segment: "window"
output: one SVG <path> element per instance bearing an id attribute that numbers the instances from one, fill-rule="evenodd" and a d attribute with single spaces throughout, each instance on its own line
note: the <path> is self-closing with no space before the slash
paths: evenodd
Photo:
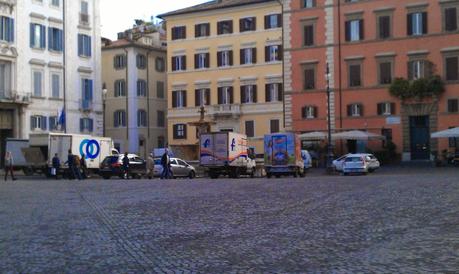
<path id="1" fill-rule="evenodd" d="M 185 71 L 186 69 L 186 56 L 184 55 L 182 56 L 173 56 L 172 59 L 172 71 Z"/>
<path id="2" fill-rule="evenodd" d="M 233 104 L 233 87 L 219 87 L 218 90 L 218 104 L 221 105 Z"/>
<path id="3" fill-rule="evenodd" d="M 246 121 L 245 124 L 245 132 L 247 136 L 248 137 L 250 138 L 255 137 L 254 121 Z"/>
<path id="4" fill-rule="evenodd" d="M 201 37 L 205 37 L 210 36 L 210 24 L 208 23 L 204 23 L 200 24 L 196 24 L 195 27 L 195 37 L 197 38 Z"/>
<path id="5" fill-rule="evenodd" d="M 383 102 L 385 103 L 378 103 L 377 106 L 377 114 L 380 116 L 385 116 L 394 115 L 395 113 L 395 103 L 387 102 Z"/>
<path id="6" fill-rule="evenodd" d="M 138 110 L 137 113 L 137 126 L 140 127 L 146 127 L 147 125 L 147 114 L 145 110 Z"/>
<path id="7" fill-rule="evenodd" d="M 87 1 L 81 1 L 80 8 L 80 24 L 84 25 L 88 25 L 89 23 L 89 6 Z"/>
<path id="8" fill-rule="evenodd" d="M 250 64 L 255 64 L 257 61 L 257 52 L 256 48 L 245 48 L 240 50 L 240 63 L 241 65 Z"/>
<path id="9" fill-rule="evenodd" d="M 244 104 L 256 103 L 257 101 L 257 86 L 255 85 L 244 85 L 246 86 L 241 86 L 241 103 Z"/>
<path id="10" fill-rule="evenodd" d="M 304 68 L 304 90 L 311 90 L 315 89 L 315 74 L 316 76 L 315 69 L 316 71 L 315 66 L 308 66 Z"/>
<path id="11" fill-rule="evenodd" d="M 33 96 L 38 97 L 42 97 L 43 81 L 43 72 L 39 71 L 33 71 Z"/>
<path id="12" fill-rule="evenodd" d="M 280 132 L 280 124 L 279 120 L 270 120 L 270 133 L 276 133 Z"/>
<path id="13" fill-rule="evenodd" d="M 160 81 L 158 81 L 156 82 L 157 90 L 157 98 L 162 99 L 164 99 L 165 95 L 164 93 L 164 89 L 165 87 L 164 82 Z"/>
<path id="14" fill-rule="evenodd" d="M 445 63 L 446 77 L 445 77 L 447 81 L 455 81 L 459 80 L 459 57 L 457 56 L 451 56 L 445 58 Z"/>
<path id="15" fill-rule="evenodd" d="M 136 59 L 136 65 L 138 69 L 146 69 L 147 63 L 147 59 L 145 55 L 143 54 L 137 54 Z"/>
<path id="16" fill-rule="evenodd" d="M 91 37 L 87 35 L 82 34 L 78 34 L 78 55 L 84 57 L 91 57 Z"/>
<path id="17" fill-rule="evenodd" d="M 186 39 L 186 27 L 184 26 L 180 26 L 178 27 L 173 27 L 171 31 L 172 35 L 172 40 L 185 39 Z"/>
<path id="18" fill-rule="evenodd" d="M 303 30 L 304 32 L 304 46 L 314 46 L 314 24 L 307 24 L 309 25 L 305 25 Z"/>
<path id="19" fill-rule="evenodd" d="M 115 89 L 114 96 L 117 97 L 122 97 L 126 96 L 126 84 L 125 80 L 116 80 L 114 86 L 115 84 L 114 91 Z"/>
<path id="20" fill-rule="evenodd" d="M 283 89 L 282 84 L 278 83 L 274 83 L 270 84 L 266 84 L 265 89 L 265 94 L 266 102 L 279 102 L 283 101 Z"/>
<path id="21" fill-rule="evenodd" d="M 138 80 L 137 81 L 137 97 L 146 97 L 147 95 L 147 82 L 144 80 L 140 79 Z"/>
<path id="22" fill-rule="evenodd" d="M 52 131 L 56 131 L 58 128 L 58 117 L 56 116 L 51 116 L 48 118 L 49 126 L 49 130 Z"/>
<path id="23" fill-rule="evenodd" d="M 364 40 L 364 26 L 363 21 L 364 20 L 361 19 L 357 20 L 352 20 L 346 21 L 345 26 L 345 37 L 347 42 L 352 42 L 357 41 Z"/>
<path id="24" fill-rule="evenodd" d="M 5 98 L 9 98 L 10 93 L 11 89 L 11 63 L 9 62 L 0 61 L 0 97 L 1 99 Z"/>
<path id="25" fill-rule="evenodd" d="M 199 54 L 195 54 L 195 69 L 198 69 L 209 68 L 209 61 L 210 57 L 209 53 L 197 53 Z"/>
<path id="26" fill-rule="evenodd" d="M 379 63 L 379 84 L 384 85 L 391 84 L 392 82 L 392 62 L 384 61 Z"/>
<path id="27" fill-rule="evenodd" d="M 383 148 L 387 148 L 386 147 L 388 143 L 392 143 L 393 137 L 392 129 L 387 129 L 383 128 L 382 130 L 381 128 L 381 135 L 385 137 L 385 139 L 383 141 Z"/>
<path id="28" fill-rule="evenodd" d="M 459 110 L 458 105 L 459 99 L 448 99 L 447 104 L 447 112 L 450 113 L 457 113 Z"/>
<path id="29" fill-rule="evenodd" d="M 218 35 L 228 34 L 232 34 L 233 32 L 233 21 L 229 20 L 225 20 L 227 21 L 221 21 L 217 23 L 218 33 Z"/>
<path id="30" fill-rule="evenodd" d="M 377 31 L 379 40 L 380 39 L 386 39 L 391 37 L 391 16 L 387 15 L 383 15 L 385 16 L 379 16 L 378 19 L 378 31 Z"/>
<path id="31" fill-rule="evenodd" d="M 217 52 L 217 63 L 218 67 L 223 67 L 232 66 L 233 64 L 233 51 L 231 50 L 227 50 L 225 51 L 221 51 Z"/>
<path id="32" fill-rule="evenodd" d="M 444 9 L 444 30 L 448 32 L 453 31 L 457 31 L 458 29 L 458 23 L 457 25 L 458 19 L 457 8 L 455 7 L 449 7 Z"/>
<path id="33" fill-rule="evenodd" d="M 61 85 L 60 74 L 52 74 L 51 77 L 51 81 L 52 97 L 55 98 L 60 98 L 60 91 Z"/>
<path id="34" fill-rule="evenodd" d="M 63 50 L 63 32 L 62 30 L 57 28 L 49 27 L 48 30 L 48 49 L 52 51 L 62 52 Z"/>
<path id="35" fill-rule="evenodd" d="M 88 2 L 86 1 L 81 1 L 80 12 L 83 14 L 89 14 L 89 9 Z"/>
<path id="36" fill-rule="evenodd" d="M 82 90 L 81 88 L 82 94 L 82 109 L 85 110 L 90 110 L 92 106 L 93 96 L 93 80 L 89 79 L 82 79 L 81 84 L 82 82 Z"/>
<path id="37" fill-rule="evenodd" d="M 172 107 L 175 108 L 182 108 L 187 106 L 186 93 L 186 91 L 182 90 L 180 91 L 173 91 L 172 94 Z"/>
<path id="38" fill-rule="evenodd" d="M 408 62 L 408 79 L 410 80 L 414 80 L 422 78 L 425 78 L 431 75 L 431 64 L 429 61 L 425 60 L 414 60 Z"/>
<path id="39" fill-rule="evenodd" d="M 14 42 L 14 19 L 12 18 L 1 16 L 0 17 L 0 40 L 3 41 L 10 42 Z"/>
<path id="40" fill-rule="evenodd" d="M 126 127 L 126 112 L 123 110 L 119 110 L 114 112 L 114 127 L 117 128 L 122 127 Z"/>
<path id="41" fill-rule="evenodd" d="M 38 115 L 36 116 L 31 116 L 31 129 L 32 131 L 43 130 L 43 131 L 47 130 L 47 120 L 45 116 Z"/>
<path id="42" fill-rule="evenodd" d="M 160 57 L 157 57 L 155 60 L 155 67 L 156 71 L 160 72 L 164 72 L 165 70 L 165 63 L 164 58 Z"/>
<path id="43" fill-rule="evenodd" d="M 93 119 L 87 118 L 81 118 L 80 121 L 80 132 L 93 132 L 93 125 L 94 127 Z"/>
<path id="44" fill-rule="evenodd" d="M 282 15 L 280 14 L 271 14 L 273 15 L 269 15 L 265 16 L 264 20 L 265 25 L 265 29 L 269 29 L 278 28 L 282 27 Z"/>
<path id="45" fill-rule="evenodd" d="M 302 108 L 302 118 L 305 119 L 312 119 L 317 118 L 317 107 L 315 106 L 306 106 Z"/>
<path id="46" fill-rule="evenodd" d="M 357 87 L 362 86 L 361 75 L 361 64 L 351 64 L 348 66 L 349 70 L 349 87 Z"/>
<path id="47" fill-rule="evenodd" d="M 359 117 L 363 116 L 363 105 L 361 104 L 351 104 L 347 106 L 347 113 L 349 117 Z"/>
<path id="48" fill-rule="evenodd" d="M 173 126 L 173 138 L 176 139 L 186 139 L 187 137 L 187 126 L 184 124 L 177 124 Z"/>
<path id="49" fill-rule="evenodd" d="M 52 5 L 56 7 L 59 7 L 60 5 L 60 0 L 52 0 L 51 2 L 51 6 Z"/>
<path id="50" fill-rule="evenodd" d="M 302 0 L 302 7 L 305 8 L 311 8 L 316 7 L 316 0 Z"/>
<path id="51" fill-rule="evenodd" d="M 272 45 L 270 46 L 266 46 L 265 49 L 265 61 L 268 62 L 281 61 L 282 59 L 282 46 L 280 45 Z"/>
<path id="52" fill-rule="evenodd" d="M 164 148 L 165 146 L 165 140 L 164 136 L 160 136 L 157 138 L 158 148 Z"/>
<path id="53" fill-rule="evenodd" d="M 247 17 L 249 18 L 244 18 L 240 19 L 240 32 L 253 31 L 257 30 L 256 29 L 256 17 Z"/>
<path id="54" fill-rule="evenodd" d="M 126 67 L 127 61 L 126 55 L 116 55 L 114 58 L 114 68 L 118 70 L 120 69 L 124 69 Z"/>
<path id="55" fill-rule="evenodd" d="M 46 27 L 39 24 L 30 23 L 30 46 L 31 48 L 40 49 L 45 49 L 46 47 Z"/>
<path id="56" fill-rule="evenodd" d="M 196 89 L 195 92 L 195 106 L 198 107 L 208 105 L 210 105 L 210 89 Z"/>
<path id="57" fill-rule="evenodd" d="M 407 15 L 407 30 L 408 36 L 413 36 L 427 34 L 428 30 L 427 16 L 427 12 L 418 12 L 414 13 L 411 13 Z"/>
<path id="58" fill-rule="evenodd" d="M 163 111 L 157 111 L 157 127 L 163 128 L 164 126 L 165 128 L 165 112 Z"/>

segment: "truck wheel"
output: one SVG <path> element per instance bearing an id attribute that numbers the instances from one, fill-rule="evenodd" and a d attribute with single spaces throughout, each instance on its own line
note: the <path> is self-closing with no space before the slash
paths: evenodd
<path id="1" fill-rule="evenodd" d="M 103 179 L 108 180 L 112 177 L 109 175 L 103 175 L 103 177 L 102 175 Z"/>
<path id="2" fill-rule="evenodd" d="M 211 179 L 218 179 L 220 175 L 219 173 L 211 171 L 210 173 L 209 171 L 209 175 Z"/>
<path id="3" fill-rule="evenodd" d="M 241 174 L 239 173 L 241 173 L 239 168 L 236 168 L 234 171 L 234 177 L 232 178 L 237 179 L 239 179 Z"/>
<path id="4" fill-rule="evenodd" d="M 28 167 L 24 167 L 23 169 L 23 173 L 27 176 L 32 176 L 34 174 L 34 170 L 32 168 Z"/>
<path id="5" fill-rule="evenodd" d="M 267 175 L 266 175 L 269 180 L 272 176 L 272 174 L 271 173 L 267 173 Z"/>

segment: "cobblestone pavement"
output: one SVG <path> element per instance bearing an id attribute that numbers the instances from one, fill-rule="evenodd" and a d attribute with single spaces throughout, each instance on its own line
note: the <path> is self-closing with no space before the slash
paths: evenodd
<path id="1" fill-rule="evenodd" d="M 368 176 L 343 177 L 314 174 L 306 178 L 270 180 L 265 179 L 217 180 L 135 181 L 105 180 L 75 181 L 44 181 L 32 180 L 0 183 L 0 273 L 255 273 L 457 273 L 459 269 L 459 169 L 430 169 L 384 171 Z"/>

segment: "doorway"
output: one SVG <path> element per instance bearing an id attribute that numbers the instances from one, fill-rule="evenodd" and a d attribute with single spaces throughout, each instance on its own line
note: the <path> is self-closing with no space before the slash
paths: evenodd
<path id="1" fill-rule="evenodd" d="M 410 133 L 411 155 L 411 160 L 430 160 L 430 129 L 429 116 L 411 116 L 409 120 L 410 122 Z"/>

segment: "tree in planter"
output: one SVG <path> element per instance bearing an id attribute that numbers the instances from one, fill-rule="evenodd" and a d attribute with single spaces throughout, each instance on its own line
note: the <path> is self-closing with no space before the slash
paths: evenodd
<path id="1" fill-rule="evenodd" d="M 428 97 L 436 96 L 440 96 L 445 90 L 444 83 L 440 76 L 437 75 L 426 78 L 421 78 L 416 80 L 410 81 L 403 78 L 396 78 L 392 84 L 389 89 L 390 94 L 395 97 L 399 98 L 403 100 L 414 98 L 421 100 Z"/>
<path id="2" fill-rule="evenodd" d="M 407 80 L 403 78 L 396 78 L 391 85 L 389 89 L 389 91 L 391 95 L 398 98 L 402 100 L 409 98 L 411 90 L 410 89 L 410 82 Z"/>

